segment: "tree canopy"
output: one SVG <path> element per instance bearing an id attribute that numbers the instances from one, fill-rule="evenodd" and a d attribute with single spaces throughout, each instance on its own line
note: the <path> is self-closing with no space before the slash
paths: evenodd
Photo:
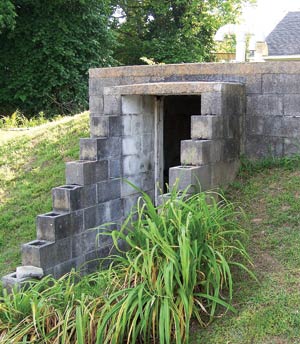
<path id="1" fill-rule="evenodd" d="M 153 59 L 158 62 L 170 63 L 195 62 L 208 61 L 211 57 L 211 51 L 213 44 L 213 35 L 220 26 L 230 22 L 236 22 L 237 18 L 241 11 L 242 4 L 248 2 L 244 0 L 163 0 L 112 0 L 116 11 L 120 18 L 115 20 L 115 29 L 118 35 L 119 46 L 115 53 L 115 57 L 123 64 L 142 64 L 140 58 L 143 56 Z"/>
<path id="2" fill-rule="evenodd" d="M 0 35 L 0 113 L 10 113 L 18 108 L 23 112 L 29 115 L 43 111 L 47 114 L 68 113 L 86 109 L 88 96 L 88 68 L 93 67 L 109 66 L 114 63 L 112 56 L 112 50 L 114 42 L 114 36 L 108 25 L 111 9 L 107 0 L 5 0 L 1 4 L 0 27 L 3 31 Z"/>
<path id="3" fill-rule="evenodd" d="M 143 57 L 164 63 L 198 62 L 210 60 L 213 43 L 213 35 L 220 26 L 229 22 L 235 22 L 243 3 L 253 0 L 0 0 L 0 114 L 7 114 L 19 109 L 28 116 L 43 110 L 46 114 L 75 112 L 87 107 L 88 68 L 93 67 L 101 67 L 119 64 L 129 65 L 145 63 L 140 59 Z"/>

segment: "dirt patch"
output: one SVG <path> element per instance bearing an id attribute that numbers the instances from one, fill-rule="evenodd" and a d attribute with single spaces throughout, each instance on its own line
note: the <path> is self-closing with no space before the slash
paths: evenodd
<path id="1" fill-rule="evenodd" d="M 257 252 L 257 254 L 253 255 L 253 262 L 255 267 L 255 271 L 261 273 L 266 273 L 264 272 L 272 273 L 272 272 L 276 273 L 280 272 L 284 272 L 284 267 L 278 260 L 273 257 L 267 252 Z"/>

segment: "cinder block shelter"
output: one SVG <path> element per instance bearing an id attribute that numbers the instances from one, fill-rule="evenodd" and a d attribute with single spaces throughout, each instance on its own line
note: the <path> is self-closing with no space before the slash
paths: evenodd
<path id="1" fill-rule="evenodd" d="M 122 67 L 90 70 L 89 92 L 90 102 L 90 138 L 81 138 L 79 145 L 79 160 L 66 163 L 66 184 L 53 189 L 53 211 L 37 216 L 37 239 L 22 245 L 22 265 L 42 268 L 44 273 L 59 277 L 73 268 L 91 271 L 98 267 L 98 258 L 107 256 L 113 244 L 106 236 L 97 237 L 102 223 L 113 222 L 120 223 L 136 203 L 139 193 L 124 180 L 128 180 L 150 195 L 156 203 L 160 201 L 160 192 L 167 192 L 166 183 L 171 186 L 178 180 L 180 189 L 192 184 L 192 192 L 224 186 L 235 179 L 241 154 L 253 159 L 271 156 L 281 156 L 298 153 L 300 130 L 300 62 L 269 62 L 265 63 L 221 64 L 217 63 Z M 19 276 L 16 272 L 3 277 L 4 287 L 23 282 L 26 276 Z"/>

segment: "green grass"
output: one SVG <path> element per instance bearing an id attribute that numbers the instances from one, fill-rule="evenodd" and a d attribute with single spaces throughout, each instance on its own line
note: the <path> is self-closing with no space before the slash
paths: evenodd
<path id="1" fill-rule="evenodd" d="M 65 183 L 65 162 L 78 159 L 79 151 L 79 138 L 89 136 L 88 113 L 84 113 L 73 117 L 67 117 L 60 120 L 22 131 L 14 131 L 0 130 L 0 276 L 8 272 L 13 271 L 16 266 L 20 264 L 20 245 L 36 238 L 35 220 L 37 215 L 51 210 L 51 188 Z"/>
<path id="2" fill-rule="evenodd" d="M 234 182 L 227 195 L 233 200 L 239 202 L 247 215 L 247 219 L 243 224 L 249 234 L 248 250 L 254 262 L 254 272 L 258 278 L 259 284 L 240 273 L 235 285 L 236 295 L 233 305 L 239 310 L 237 315 L 230 314 L 222 319 L 218 319 L 207 329 L 195 330 L 193 343 L 228 343 L 232 344 L 269 343 L 300 343 L 300 218 L 300 161 L 298 156 L 290 159 L 271 160 L 249 165 L 242 172 L 242 177 Z"/>

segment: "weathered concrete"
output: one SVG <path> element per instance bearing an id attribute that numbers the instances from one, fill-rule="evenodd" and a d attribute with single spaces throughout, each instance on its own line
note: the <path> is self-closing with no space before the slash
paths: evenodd
<path id="1" fill-rule="evenodd" d="M 24 265 L 32 265 L 43 269 L 45 274 L 53 274 L 56 278 L 73 268 L 87 272 L 99 267 L 98 257 L 106 257 L 113 243 L 99 234 L 101 225 L 106 222 L 115 222 L 117 227 L 136 203 L 140 192 L 127 182 L 131 182 L 154 198 L 157 193 L 156 183 L 163 187 L 163 172 L 161 150 L 163 144 L 162 129 L 164 102 L 167 97 L 188 96 L 198 97 L 197 110 L 188 119 L 191 124 L 190 137 L 181 139 L 181 166 L 171 166 L 169 173 L 170 188 L 177 182 L 180 190 L 192 184 L 191 193 L 225 185 L 233 180 L 239 166 L 239 155 L 243 154 L 254 159 L 269 156 L 280 156 L 299 153 L 300 141 L 299 135 L 300 129 L 300 62 L 282 62 L 222 64 L 218 63 L 120 67 L 114 68 L 91 69 L 89 84 L 91 137 L 80 140 L 79 160 L 66 163 L 66 185 L 52 189 L 53 211 L 37 216 L 37 239 L 22 246 L 22 261 Z M 3 277 L 4 286 L 9 288 L 16 283 L 21 284 L 26 280 L 14 273 Z M 157 200 L 168 199 L 167 194 Z M 171 151 L 175 154 L 175 141 Z"/>

